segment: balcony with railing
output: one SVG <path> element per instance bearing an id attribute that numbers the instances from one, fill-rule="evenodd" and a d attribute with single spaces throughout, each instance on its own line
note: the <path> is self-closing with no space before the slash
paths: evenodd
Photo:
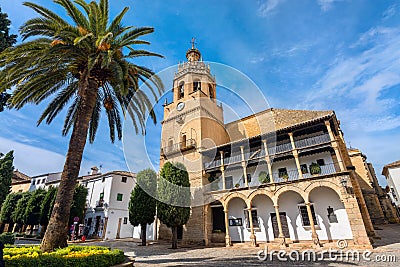
<path id="1" fill-rule="evenodd" d="M 295 140 L 296 149 L 302 149 L 328 143 L 330 142 L 330 137 L 327 133 L 311 137 Z M 269 145 L 268 150 L 269 155 L 277 157 L 277 156 L 286 155 L 285 153 L 291 152 L 293 148 L 291 142 L 285 142 L 275 146 Z M 259 159 L 265 157 L 265 151 L 263 147 L 259 147 L 257 148 L 250 148 L 250 152 L 244 153 L 244 157 L 246 161 L 251 160 Z M 242 158 L 241 154 L 236 153 L 236 154 L 223 158 L 224 165 L 228 165 L 237 163 L 241 162 Z M 222 165 L 222 159 L 218 158 L 210 162 L 205 163 L 205 169 L 207 170 L 219 167 Z"/>
<path id="2" fill-rule="evenodd" d="M 309 172 L 302 174 L 303 178 L 300 178 L 299 174 L 297 169 L 285 171 L 285 172 L 272 172 L 272 178 L 269 183 L 261 183 L 258 177 L 251 175 L 248 181 L 248 187 L 245 183 L 244 177 L 233 179 L 233 184 L 226 183 L 226 190 L 234 189 L 249 188 L 253 188 L 258 187 L 261 185 L 275 184 L 289 182 L 297 182 L 303 179 L 314 178 L 322 178 L 327 175 L 333 174 L 338 172 L 338 171 L 333 163 L 319 166 L 320 170 L 312 174 Z M 211 192 L 224 190 L 223 188 L 222 177 L 210 184 L 209 190 Z"/>
<path id="3" fill-rule="evenodd" d="M 331 141 L 330 138 L 329 134 L 324 134 L 316 136 L 307 138 L 296 140 L 295 141 L 295 145 L 297 149 L 299 149 L 312 146 L 321 144 L 325 143 L 329 143 Z"/>
<path id="4" fill-rule="evenodd" d="M 161 150 L 161 154 L 168 155 L 166 154 L 171 154 L 179 152 L 181 152 L 196 148 L 196 141 L 193 139 L 188 139 L 188 140 L 170 145 L 170 146 L 163 147 Z"/>
<path id="5" fill-rule="evenodd" d="M 102 199 L 98 199 L 100 200 L 97 200 L 95 204 L 95 208 L 93 208 L 97 211 L 100 211 L 104 209 L 104 200 Z"/>

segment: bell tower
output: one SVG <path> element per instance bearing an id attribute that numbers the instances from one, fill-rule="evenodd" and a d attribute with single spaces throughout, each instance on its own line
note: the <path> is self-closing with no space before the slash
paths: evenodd
<path id="1" fill-rule="evenodd" d="M 228 142 L 228 136 L 225 130 L 222 105 L 217 103 L 216 96 L 216 79 L 212 74 L 209 65 L 203 62 L 201 53 L 195 46 L 195 41 L 193 38 L 191 48 L 186 51 L 186 61 L 179 64 L 174 76 L 172 90 L 173 95 L 171 103 L 167 100 L 164 105 L 164 117 L 162 123 L 160 158 L 160 169 L 166 161 L 183 163 L 188 171 L 192 194 L 191 211 L 190 219 L 183 229 L 183 240 L 197 241 L 202 244 L 205 237 L 204 233 L 205 225 L 205 221 L 203 216 L 205 212 L 203 190 L 199 190 L 205 185 L 209 183 L 207 178 L 204 173 L 203 168 L 202 150 L 226 143 Z M 170 238 L 170 230 L 164 225 L 160 223 L 159 234 L 160 239 Z M 187 232 L 185 229 L 191 229 Z"/>
<path id="2" fill-rule="evenodd" d="M 192 46 L 186 52 L 186 61 L 179 64 L 174 76 L 172 89 L 173 97 L 171 102 L 166 101 L 164 104 L 164 117 L 162 123 L 161 148 L 160 159 L 160 168 L 167 161 L 180 162 L 184 164 L 188 170 L 191 184 L 192 187 L 202 186 L 204 184 L 201 177 L 202 169 L 201 150 L 207 148 L 227 142 L 227 135 L 224 128 L 223 110 L 221 105 L 217 103 L 216 96 L 216 79 L 211 73 L 210 66 L 202 61 L 202 56 L 199 50 L 195 46 L 194 38 L 192 40 Z"/>

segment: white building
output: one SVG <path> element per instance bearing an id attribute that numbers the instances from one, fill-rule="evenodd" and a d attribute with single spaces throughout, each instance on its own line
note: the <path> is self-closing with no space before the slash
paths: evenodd
<path id="1" fill-rule="evenodd" d="M 30 191 L 34 191 L 40 188 L 45 189 L 47 189 L 51 184 L 54 186 L 58 186 L 60 179 L 61 181 L 61 176 L 62 172 L 59 172 L 55 173 L 49 173 L 35 176 L 31 178 L 31 184 L 29 190 Z"/>
<path id="2" fill-rule="evenodd" d="M 131 193 L 136 183 L 135 174 L 129 172 L 119 171 L 114 171 L 107 173 L 83 177 L 81 183 L 88 189 L 87 208 L 85 219 L 85 226 L 88 232 L 88 236 L 101 238 L 106 240 L 110 239 L 129 238 L 140 238 L 140 227 L 133 227 L 129 221 L 129 213 L 128 209 Z M 154 240 L 154 227 L 151 225 L 147 227 L 147 240 Z"/>
<path id="3" fill-rule="evenodd" d="M 392 200 L 398 208 L 399 206 L 400 208 L 400 160 L 399 160 L 384 166 L 382 173 L 386 178 L 390 190 L 389 194 Z"/>

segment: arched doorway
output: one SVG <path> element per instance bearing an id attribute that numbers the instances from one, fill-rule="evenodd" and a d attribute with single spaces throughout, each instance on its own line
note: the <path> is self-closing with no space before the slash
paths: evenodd
<path id="1" fill-rule="evenodd" d="M 339 195 L 331 188 L 324 186 L 313 188 L 309 194 L 309 198 L 310 202 L 314 207 L 315 212 L 318 226 L 317 231 L 320 240 L 331 240 L 348 239 L 352 239 L 353 237 L 349 221 L 346 210 L 343 204 L 340 199 Z"/>
<path id="2" fill-rule="evenodd" d="M 268 196 L 263 194 L 260 194 L 255 196 L 252 200 L 252 212 L 254 232 L 256 236 L 256 240 L 259 241 L 269 242 L 274 240 L 274 235 L 272 221 L 272 215 L 275 211 L 275 209 L 272 200 Z"/>
<path id="3" fill-rule="evenodd" d="M 301 206 L 304 205 L 304 200 L 302 196 L 298 193 L 290 190 L 285 192 L 280 195 L 278 200 L 279 210 L 283 232 L 286 237 L 290 237 L 291 241 L 307 240 L 311 240 L 311 229 L 307 229 L 303 227 L 303 222 L 300 211 L 301 211 Z M 277 237 L 277 224 L 273 220 L 274 226 L 274 236 Z"/>
<path id="4" fill-rule="evenodd" d="M 226 230 L 225 223 L 225 215 L 223 206 L 221 202 L 219 201 L 215 201 L 209 204 L 211 215 L 211 226 L 212 224 L 211 233 L 212 233 L 211 238 L 211 242 L 214 243 L 225 243 L 225 234 Z"/>
<path id="5" fill-rule="evenodd" d="M 228 203 L 228 224 L 230 237 L 232 242 L 241 242 L 250 241 L 250 230 L 246 226 L 245 216 L 245 212 L 247 212 L 247 206 L 244 200 L 238 197 L 236 197 L 231 199 Z"/>

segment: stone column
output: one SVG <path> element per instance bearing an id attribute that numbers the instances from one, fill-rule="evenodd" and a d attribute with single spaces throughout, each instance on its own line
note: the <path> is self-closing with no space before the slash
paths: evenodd
<path id="1" fill-rule="evenodd" d="M 274 179 L 272 173 L 272 167 L 270 158 L 268 150 L 267 142 L 268 141 L 264 140 L 262 141 L 264 146 L 265 152 L 265 158 L 267 165 L 268 170 L 270 179 L 270 183 L 274 183 Z"/>
<path id="2" fill-rule="evenodd" d="M 311 228 L 312 232 L 312 238 L 313 242 L 316 247 L 321 247 L 321 246 L 318 235 L 316 231 L 314 219 L 312 215 L 311 204 L 309 202 L 305 203 L 305 204 L 307 208 L 308 215 Z"/>
<path id="3" fill-rule="evenodd" d="M 303 174 L 302 173 L 298 156 L 298 152 L 295 146 L 294 138 L 293 137 L 293 133 L 289 133 L 288 135 L 289 135 L 292 147 L 292 151 L 295 161 L 299 177 L 299 179 L 301 179 L 303 178 Z"/>
<path id="4" fill-rule="evenodd" d="M 334 136 L 331 128 L 330 123 L 329 121 L 325 121 L 325 123 L 329 136 L 330 136 L 331 144 L 333 148 L 338 161 L 339 166 L 340 170 L 341 171 L 345 171 L 345 169 L 344 165 L 343 160 L 340 153 L 337 142 Z"/>
<path id="5" fill-rule="evenodd" d="M 222 151 L 220 151 L 221 162 L 221 166 L 220 168 L 222 175 L 221 173 L 222 179 L 222 183 L 224 191 L 226 188 L 225 174 L 224 159 L 224 155 L 223 157 L 224 152 Z"/>
<path id="6" fill-rule="evenodd" d="M 207 246 L 209 245 L 208 230 L 209 232 L 208 223 L 209 217 L 208 219 L 209 214 L 208 209 L 209 211 L 210 205 L 206 205 L 203 207 L 204 211 L 204 217 L 203 215 L 204 221 L 203 220 L 204 226 L 204 245 Z"/>
<path id="7" fill-rule="evenodd" d="M 254 231 L 253 220 L 251 210 L 252 212 L 252 208 L 251 207 L 247 209 L 248 211 L 248 215 L 250 227 L 251 232 L 250 237 L 252 247 L 253 246 L 257 246 L 256 239 L 256 235 L 255 237 Z"/>
<path id="8" fill-rule="evenodd" d="M 229 221 L 228 212 L 228 208 L 226 208 L 228 207 L 224 208 L 225 218 L 225 224 L 226 232 L 225 239 L 225 243 L 227 247 L 231 246 L 231 239 L 229 233 Z"/>
<path id="9" fill-rule="evenodd" d="M 275 214 L 276 212 L 278 226 L 279 232 L 278 240 L 279 244 L 281 247 L 285 247 L 286 246 L 285 237 L 283 233 L 282 225 L 281 223 L 279 211 L 279 207 L 278 205 L 274 205 L 275 209 Z"/>
<path id="10" fill-rule="evenodd" d="M 244 183 L 245 187 L 248 187 L 247 174 L 247 170 L 245 160 L 244 151 L 244 147 L 242 146 L 240 146 L 242 158 L 242 164 L 244 179 Z"/>

